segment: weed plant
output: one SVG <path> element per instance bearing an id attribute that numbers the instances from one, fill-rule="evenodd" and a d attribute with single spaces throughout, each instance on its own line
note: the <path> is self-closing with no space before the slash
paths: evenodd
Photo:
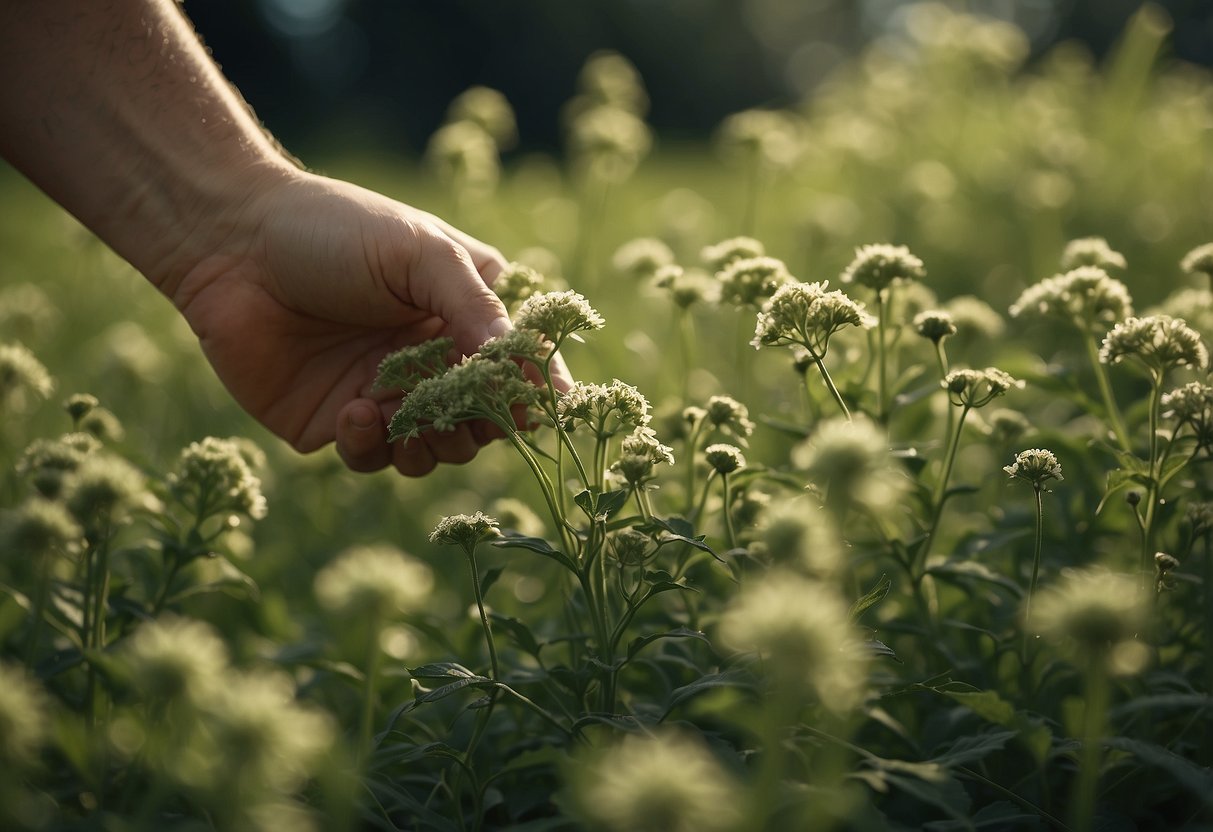
<path id="1" fill-rule="evenodd" d="M 692 148 L 651 148 L 642 82 L 620 55 L 594 56 L 568 109 L 568 166 L 534 157 L 500 165 L 517 129 L 502 97 L 480 88 L 458 99 L 427 153 L 439 183 L 428 206 L 511 251 L 517 260 L 495 283 L 516 328 L 450 367 L 441 340 L 383 357 L 379 385 L 404 396 L 391 427 L 394 441 L 485 419 L 506 437 L 467 468 L 438 472 L 422 483 L 342 473 L 331 454 L 294 459 L 228 405 L 189 340 L 127 272 L 14 181 L 1 198 L 16 220 L 0 251 L 0 827 L 23 829 L 598 829 L 602 830 L 1204 828 L 1213 816 L 1213 500 L 1206 468 L 1213 442 L 1208 175 L 1200 155 L 1213 120 L 1213 85 L 1191 67 L 1154 66 L 1167 27 L 1157 11 L 1141 12 L 1104 68 L 1065 45 L 1025 70 L 1026 42 L 1018 31 L 926 4 L 911 10 L 904 35 L 875 43 L 802 110 L 739 113 L 720 128 L 723 170 Z M 580 379 L 567 391 L 551 382 L 558 351 Z M 115 300 L 130 296 L 139 322 L 121 321 Z M 394 170 L 375 166 L 366 172 L 390 192 Z"/>

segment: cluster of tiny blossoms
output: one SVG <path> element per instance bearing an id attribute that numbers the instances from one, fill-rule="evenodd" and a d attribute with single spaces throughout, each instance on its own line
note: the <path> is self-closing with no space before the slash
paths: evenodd
<path id="1" fill-rule="evenodd" d="M 1111 325 L 1133 314 L 1132 300 L 1126 286 L 1097 265 L 1081 265 L 1063 274 L 1047 278 L 1025 290 L 1010 308 L 1011 317 L 1031 315 L 1058 317 L 1069 320 L 1086 329 L 1096 324 Z"/>
<path id="2" fill-rule="evenodd" d="M 1050 480 L 1063 481 L 1062 469 L 1055 455 L 1050 450 L 1037 448 L 1023 451 L 1017 454 L 1014 462 L 1002 469 L 1011 477 L 1025 480 L 1039 490 Z"/>
<path id="3" fill-rule="evenodd" d="M 1014 388 L 1023 388 L 1026 384 L 1021 380 L 1017 380 L 1005 371 L 990 367 L 981 370 L 973 369 L 961 369 L 950 371 L 940 384 L 948 391 L 950 400 L 954 405 L 972 408 L 979 408 Z"/>
<path id="4" fill-rule="evenodd" d="M 467 549 L 473 548 L 482 541 L 499 535 L 499 522 L 495 519 L 478 511 L 471 515 L 460 514 L 443 517 L 431 533 L 428 540 L 433 543 L 447 545 L 457 545 Z"/>
<path id="5" fill-rule="evenodd" d="M 827 291 L 828 281 L 813 283 L 787 283 L 778 289 L 758 314 L 755 335 L 751 343 L 756 348 L 775 345 L 800 345 L 809 350 L 815 360 L 826 355 L 830 338 L 839 330 L 848 326 L 871 328 L 876 322 L 865 310 L 863 304 L 853 301 L 841 291 Z"/>
<path id="6" fill-rule="evenodd" d="M 1143 317 L 1132 317 L 1116 325 L 1104 339 L 1098 356 L 1103 363 L 1115 364 L 1126 358 L 1133 359 L 1153 372 L 1162 372 L 1182 366 L 1203 369 L 1208 365 L 1208 352 L 1199 335 L 1182 320 L 1164 315 L 1154 315 Z"/>
<path id="7" fill-rule="evenodd" d="M 612 435 L 620 429 L 647 425 L 651 419 L 649 402 L 637 388 L 616 379 L 606 385 L 578 382 L 560 398 L 557 408 L 558 418 L 566 430 L 573 430 L 577 424 L 585 424 L 596 436 L 603 437 Z"/>
<path id="8" fill-rule="evenodd" d="M 872 244 L 857 248 L 855 257 L 842 274 L 840 279 L 844 283 L 855 283 L 871 289 L 879 293 L 885 290 L 896 281 L 921 280 L 926 276 L 923 262 L 905 247 L 886 244 Z"/>
<path id="9" fill-rule="evenodd" d="M 257 463 L 260 451 L 236 440 L 208 437 L 198 442 L 194 442 L 181 452 L 176 471 L 168 477 L 170 488 L 182 503 L 199 517 L 226 512 L 237 512 L 256 520 L 266 515 L 266 500 L 262 493 L 260 480 L 252 471 L 250 460 Z"/>

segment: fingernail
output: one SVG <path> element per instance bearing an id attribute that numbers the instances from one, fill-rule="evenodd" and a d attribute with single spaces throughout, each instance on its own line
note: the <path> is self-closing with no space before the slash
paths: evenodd
<path id="1" fill-rule="evenodd" d="M 372 408 L 365 406 L 356 408 L 351 413 L 349 419 L 351 425 L 355 428 L 361 430 L 366 430 L 372 428 L 376 423 L 377 419 L 377 415 Z"/>
<path id="2" fill-rule="evenodd" d="M 508 318 L 502 317 L 494 319 L 488 326 L 487 331 L 490 337 L 499 337 L 509 332 L 512 328 L 512 324 Z"/>

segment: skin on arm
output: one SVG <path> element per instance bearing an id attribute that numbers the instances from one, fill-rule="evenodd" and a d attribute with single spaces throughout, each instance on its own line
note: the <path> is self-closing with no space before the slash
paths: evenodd
<path id="1" fill-rule="evenodd" d="M 176 4 L 168 0 L 0 0 L 0 154 L 73 214 L 156 285 L 186 318 L 220 379 L 247 411 L 302 452 L 335 440 L 344 460 L 354 470 L 374 470 L 393 463 L 404 474 L 423 475 L 440 462 L 466 463 L 491 436 L 485 428 L 474 425 L 391 446 L 386 443 L 386 423 L 399 401 L 371 390 L 378 361 L 389 350 L 448 334 L 463 355 L 510 327 L 506 311 L 489 286 L 504 265 L 500 253 L 424 212 L 359 187 L 303 172 L 267 135 L 206 52 Z"/>

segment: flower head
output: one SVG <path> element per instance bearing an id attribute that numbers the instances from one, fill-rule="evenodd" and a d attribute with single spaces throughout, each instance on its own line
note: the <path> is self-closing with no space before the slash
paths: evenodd
<path id="1" fill-rule="evenodd" d="M 26 348 L 19 344 L 0 344 L 0 402 L 22 395 L 31 395 L 39 399 L 46 399 L 54 389 L 53 381 L 45 366 Z"/>
<path id="2" fill-rule="evenodd" d="M 544 277 L 536 269 L 518 262 L 509 262 L 493 283 L 492 288 L 504 304 L 508 307 L 513 307 L 535 294 L 544 283 Z"/>
<path id="3" fill-rule="evenodd" d="M 929 310 L 920 313 L 913 318 L 913 325 L 918 335 L 937 344 L 945 338 L 957 334 L 957 327 L 953 317 L 949 312 L 942 310 Z"/>
<path id="4" fill-rule="evenodd" d="M 738 440 L 739 444 L 744 446 L 754 430 L 755 424 L 749 417 L 749 412 L 747 406 L 728 395 L 715 395 L 710 397 L 704 409 L 704 415 L 708 422 L 715 429 Z"/>
<path id="5" fill-rule="evenodd" d="M 227 647 L 211 625 L 196 620 L 167 616 L 140 626 L 122 646 L 120 654 L 122 672 L 138 695 L 154 702 L 169 702 L 182 698 L 198 702 L 213 694 L 221 681 L 229 661 Z"/>
<path id="6" fill-rule="evenodd" d="M 425 430 L 452 431 L 457 424 L 479 418 L 488 419 L 505 428 L 514 426 L 510 407 L 515 404 L 531 404 L 537 400 L 538 388 L 527 379 L 518 364 L 509 360 L 493 360 L 480 354 L 468 357 L 441 375 L 420 380 L 405 397 L 389 424 L 389 441 L 419 437 Z"/>
<path id="7" fill-rule="evenodd" d="M 623 427 L 632 428 L 648 424 L 651 419 L 649 401 L 636 388 L 616 379 L 607 385 L 578 382 L 560 398 L 557 404 L 557 415 L 566 430 L 573 430 L 578 423 L 586 425 L 597 437 L 611 436 Z"/>
<path id="8" fill-rule="evenodd" d="M 44 496 L 54 499 L 60 495 L 64 477 L 78 467 L 88 455 L 100 448 L 100 442 L 88 433 L 72 433 L 55 440 L 37 439 L 26 448 L 16 467 L 18 473 L 30 477 L 36 490 Z"/>
<path id="9" fill-rule="evenodd" d="M 841 418 L 822 421 L 811 438 L 792 449 L 792 462 L 806 472 L 811 482 L 823 489 L 827 496 L 827 505 L 843 505 L 854 503 L 876 510 L 887 510 L 898 502 L 908 487 L 908 482 L 898 469 L 889 451 L 887 436 L 867 418 L 857 418 L 851 421 Z"/>
<path id="10" fill-rule="evenodd" d="M 34 680 L 21 668 L 0 663 L 0 762 L 8 775 L 34 762 L 48 728 L 44 693 Z"/>
<path id="11" fill-rule="evenodd" d="M 1176 419 L 1176 430 L 1186 425 L 1190 426 L 1199 443 L 1203 446 L 1213 445 L 1213 387 L 1207 384 L 1195 381 L 1163 394 L 1160 401 L 1163 417 Z"/>
<path id="12" fill-rule="evenodd" d="M 738 828 L 743 820 L 740 786 L 701 742 L 690 737 L 666 732 L 655 736 L 626 735 L 617 743 L 580 762 L 571 771 L 571 794 L 574 814 L 590 829 L 599 832 L 722 832 Z"/>
<path id="13" fill-rule="evenodd" d="M 516 328 L 537 330 L 559 346 L 571 333 L 601 329 L 605 324 L 604 319 L 581 294 L 570 290 L 534 294 L 524 300 L 514 316 Z"/>
<path id="14" fill-rule="evenodd" d="M 63 492 L 67 506 L 74 516 L 87 526 L 98 516 L 104 515 L 117 520 L 145 494 L 145 480 L 142 474 L 129 463 L 120 457 L 100 453 L 87 456 L 63 481 Z"/>
<path id="15" fill-rule="evenodd" d="M 759 539 L 765 544 L 773 562 L 797 568 L 814 578 L 827 579 L 836 575 L 843 564 L 843 550 L 832 523 L 816 504 L 803 497 L 796 500 L 780 502 L 763 514 Z"/>
<path id="16" fill-rule="evenodd" d="M 1213 278 L 1213 243 L 1208 243 L 1197 247 L 1188 252 L 1181 261 L 1181 268 L 1185 273 L 1194 274 L 1203 274 Z"/>
<path id="17" fill-rule="evenodd" d="M 827 282 L 814 283 L 789 283 L 782 285 L 764 305 L 757 317 L 755 335 L 751 342 L 756 349 L 764 346 L 797 344 L 809 350 L 818 361 L 826 355 L 830 338 L 839 330 L 849 326 L 871 328 L 877 322 L 865 310 L 864 305 L 852 300 L 840 291 L 826 291 Z"/>
<path id="18" fill-rule="evenodd" d="M 727 116 L 722 123 L 717 133 L 716 140 L 723 154 L 742 162 L 757 163 L 771 169 L 783 169 L 793 164 L 801 154 L 803 147 L 802 126 L 799 120 L 787 112 L 756 109 L 750 109 Z"/>
<path id="19" fill-rule="evenodd" d="M 611 470 L 621 475 L 630 486 L 635 487 L 640 486 L 652 479 L 654 466 L 662 463 L 674 465 L 673 450 L 659 441 L 653 429 L 643 425 L 637 427 L 621 441 L 620 458 L 611 466 Z"/>
<path id="20" fill-rule="evenodd" d="M 772 571 L 761 581 L 747 584 L 722 615 L 719 627 L 720 641 L 735 649 L 757 651 L 770 660 L 767 666 L 777 685 L 816 696 L 824 707 L 836 713 L 845 713 L 860 702 L 866 680 L 864 662 L 849 620 L 848 607 L 833 589 L 821 583 L 793 574 Z"/>
<path id="21" fill-rule="evenodd" d="M 461 514 L 443 517 L 431 533 L 429 539 L 431 543 L 460 546 L 466 550 L 470 550 L 483 541 L 499 535 L 499 524 L 497 520 L 478 511 L 471 515 Z"/>
<path id="22" fill-rule="evenodd" d="M 1129 318 L 1118 324 L 1104 338 L 1099 355 L 1101 362 L 1112 364 L 1118 363 L 1126 357 L 1134 359 L 1149 370 L 1160 373 L 1182 366 L 1204 369 L 1208 363 L 1208 352 L 1199 335 L 1182 320 L 1163 315 Z"/>
<path id="23" fill-rule="evenodd" d="M 469 120 L 462 120 L 445 124 L 432 135 L 426 150 L 426 157 L 442 181 L 461 187 L 489 190 L 496 186 L 500 173 L 500 163 L 496 141 L 481 125 Z"/>
<path id="24" fill-rule="evenodd" d="M 846 268 L 840 278 L 842 283 L 857 283 L 879 292 L 883 291 L 895 281 L 922 280 L 926 275 L 923 263 L 904 246 L 897 246 L 885 244 L 872 244 L 858 248 L 854 259 Z"/>
<path id="25" fill-rule="evenodd" d="M 394 547 L 386 545 L 368 545 L 349 548 L 318 572 L 315 581 L 316 598 L 324 608 L 336 612 L 360 612 L 375 611 L 384 616 L 417 610 L 423 607 L 433 585 L 433 578 L 429 567 Z"/>
<path id="26" fill-rule="evenodd" d="M 1061 481 L 1063 478 L 1060 465 L 1055 456 L 1051 451 L 1044 449 L 1030 449 L 1018 453 L 1013 463 L 1002 468 L 1012 479 L 1018 478 L 1027 481 L 1037 489 L 1042 489 L 1047 481 L 1054 480 Z"/>
<path id="27" fill-rule="evenodd" d="M 973 408 L 982 407 L 994 399 L 1015 388 L 1021 389 L 1025 386 L 1024 382 L 997 368 L 989 367 L 981 370 L 969 369 L 961 369 L 950 371 L 940 384 L 948 391 L 950 401 L 955 405 Z"/>
<path id="28" fill-rule="evenodd" d="M 716 472 L 723 475 L 727 475 L 741 470 L 746 467 L 746 460 L 740 449 L 733 445 L 723 443 L 711 444 L 704 449 L 704 457 L 709 466 Z"/>
<path id="29" fill-rule="evenodd" d="M 67 398 L 64 403 L 64 409 L 72 420 L 74 424 L 79 424 L 81 419 L 88 415 L 93 409 L 99 406 L 99 400 L 94 396 L 90 394 L 75 394 Z"/>
<path id="30" fill-rule="evenodd" d="M 1005 329 L 1005 322 L 1000 314 L 984 301 L 972 295 L 961 295 L 953 298 L 945 303 L 944 308 L 952 317 L 959 331 L 967 332 L 971 331 L 989 339 L 1000 338 Z"/>
<path id="31" fill-rule="evenodd" d="M 681 309 L 686 309 L 700 302 L 715 302 L 719 300 L 721 284 L 699 269 L 685 270 L 675 264 L 659 268 L 653 278 L 653 284 L 656 288 L 666 290 L 674 304 Z"/>
<path id="32" fill-rule="evenodd" d="M 616 252 L 612 260 L 612 264 L 616 270 L 639 279 L 648 279 L 654 277 L 658 270 L 674 263 L 674 254 L 668 245 L 660 239 L 652 238 L 638 238 L 622 245 Z"/>
<path id="33" fill-rule="evenodd" d="M 483 86 L 472 86 L 456 97 L 452 102 L 447 113 L 447 122 L 469 121 L 476 124 L 493 139 L 499 149 L 507 149 L 513 145 L 517 139 L 517 130 L 514 112 L 505 96 L 497 90 Z"/>
<path id="34" fill-rule="evenodd" d="M 1125 285 L 1098 266 L 1086 265 L 1077 267 L 1063 274 L 1053 276 L 1027 288 L 1010 308 L 1011 317 L 1030 315 L 1063 318 L 1085 331 L 1098 324 L 1108 325 L 1120 321 L 1133 314 L 1132 300 Z"/>
<path id="35" fill-rule="evenodd" d="M 589 55 L 578 76 L 577 83 L 578 89 L 591 105 L 610 105 L 641 116 L 647 110 L 648 102 L 642 78 L 636 68 L 625 56 L 610 50 L 601 50 Z"/>
<path id="36" fill-rule="evenodd" d="M 400 349 L 385 356 L 380 362 L 374 387 L 380 390 L 402 390 L 406 393 L 410 391 L 423 379 L 441 374 L 447 370 L 447 355 L 454 349 L 454 340 L 445 336 Z"/>
<path id="37" fill-rule="evenodd" d="M 181 452 L 176 469 L 168 478 L 170 489 L 176 498 L 198 518 L 227 513 L 239 513 L 254 519 L 264 518 L 267 510 L 266 500 L 261 490 L 261 481 L 253 472 L 246 455 L 238 441 L 232 438 L 207 437 L 200 441 L 192 443 Z"/>
<path id="38" fill-rule="evenodd" d="M 765 255 L 765 248 L 761 242 L 749 237 L 737 237 L 727 239 L 713 245 L 705 247 L 700 254 L 702 260 L 716 273 L 722 272 L 735 261 L 749 259 L 759 258 Z"/>
<path id="39" fill-rule="evenodd" d="M 771 297 L 777 289 L 793 280 L 784 263 L 780 260 L 770 257 L 758 257 L 745 259 L 735 260 L 716 274 L 720 284 L 721 300 L 729 302 L 738 307 L 757 306 L 765 299 Z"/>
<path id="40" fill-rule="evenodd" d="M 571 152 L 579 166 L 595 178 L 609 182 L 621 182 L 628 178 L 648 153 L 652 144 L 652 133 L 641 118 L 625 109 L 608 103 L 583 110 L 572 122 L 570 134 Z"/>
<path id="41" fill-rule="evenodd" d="M 544 337 L 542 333 L 534 330 L 514 328 L 502 335 L 491 338 L 480 346 L 477 353 L 490 360 L 499 362 L 514 359 L 524 360 L 540 364 L 553 352 L 553 344 Z"/>
<path id="42" fill-rule="evenodd" d="M 81 538 L 83 533 L 79 525 L 62 503 L 32 496 L 15 508 L 0 515 L 0 552 L 27 558 L 36 558 L 50 552 L 62 552 L 68 546 Z"/>
<path id="43" fill-rule="evenodd" d="M 1061 268 L 1067 272 L 1082 266 L 1094 266 L 1106 271 L 1127 269 L 1127 262 L 1123 254 L 1112 249 L 1103 237 L 1087 237 L 1072 240 L 1066 245 L 1061 258 Z"/>
<path id="44" fill-rule="evenodd" d="M 1146 624 L 1147 608 L 1139 581 L 1131 577 L 1096 568 L 1080 570 L 1066 570 L 1058 583 L 1041 591 L 1035 598 L 1031 626 L 1043 635 L 1069 645 L 1077 657 L 1102 656 L 1114 671 L 1133 673 L 1144 663 L 1143 646 L 1133 639 Z"/>

